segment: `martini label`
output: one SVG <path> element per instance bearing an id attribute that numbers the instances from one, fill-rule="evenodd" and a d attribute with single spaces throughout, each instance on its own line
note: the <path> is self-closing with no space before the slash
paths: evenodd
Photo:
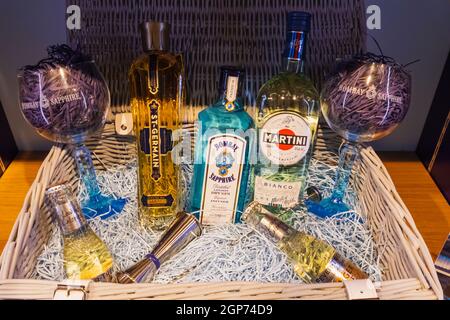
<path id="1" fill-rule="evenodd" d="M 265 123 L 260 132 L 260 149 L 263 155 L 273 164 L 284 166 L 291 166 L 296 164 L 302 160 L 307 154 L 309 150 L 311 142 L 311 130 L 306 120 L 296 113 L 290 112 L 278 113 L 270 117 Z"/>
<path id="2" fill-rule="evenodd" d="M 291 208 L 297 205 L 302 186 L 302 182 L 291 182 L 273 181 L 263 178 L 265 177 L 255 176 L 255 198 L 254 200 L 261 204 L 276 207 Z"/>

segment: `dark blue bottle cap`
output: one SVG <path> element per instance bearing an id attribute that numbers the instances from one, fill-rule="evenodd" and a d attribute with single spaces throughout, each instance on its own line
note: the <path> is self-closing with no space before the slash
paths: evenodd
<path id="1" fill-rule="evenodd" d="M 244 75 L 245 73 L 245 69 L 238 66 L 221 66 L 220 68 L 222 75 L 238 76 L 239 77 Z"/>
<path id="2" fill-rule="evenodd" d="M 309 32 L 311 28 L 311 14 L 307 12 L 301 11 L 294 11 L 288 13 L 288 32 L 291 31 L 298 31 Z"/>

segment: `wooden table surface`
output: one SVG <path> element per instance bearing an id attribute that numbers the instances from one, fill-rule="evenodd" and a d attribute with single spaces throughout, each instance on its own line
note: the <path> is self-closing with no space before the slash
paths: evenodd
<path id="1" fill-rule="evenodd" d="M 402 198 L 411 212 L 417 225 L 427 244 L 434 259 L 441 249 L 450 231 L 450 207 L 423 166 L 414 153 L 395 153 L 381 153 L 380 155 L 386 166 Z M 17 215 L 21 208 L 25 196 L 46 154 L 42 153 L 28 153 L 19 154 L 0 180 L 0 252 L 6 243 Z"/>

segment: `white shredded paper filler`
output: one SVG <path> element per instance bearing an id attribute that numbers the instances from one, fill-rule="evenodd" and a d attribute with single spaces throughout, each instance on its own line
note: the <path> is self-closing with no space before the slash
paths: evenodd
<path id="1" fill-rule="evenodd" d="M 185 249 L 162 266 L 154 279 L 154 283 L 206 282 L 235 281 L 278 282 L 301 282 L 294 272 L 285 255 L 270 241 L 245 225 L 246 224 L 204 228 L 204 234 L 192 242 Z M 136 188 L 137 184 L 136 161 L 127 166 L 98 172 L 98 181 L 101 189 L 105 194 L 129 198 L 129 200 L 122 213 L 106 221 L 102 221 L 99 217 L 89 221 L 89 225 L 106 244 L 112 253 L 115 261 L 113 269 L 117 271 L 126 269 L 141 259 L 152 250 L 161 233 L 143 230 L 138 221 Z M 346 196 L 346 200 L 353 205 L 356 211 L 341 214 L 329 219 L 322 220 L 306 212 L 299 211 L 294 214 L 293 222 L 295 227 L 330 243 L 343 255 L 351 260 L 369 275 L 373 281 L 381 281 L 381 273 L 372 235 L 367 226 L 354 219 L 359 209 L 350 189 Z M 38 258 L 33 278 L 60 281 L 65 279 L 63 264 L 62 239 L 58 228 L 54 222 L 51 237 Z M 321 190 L 328 190 L 323 196 L 327 196 L 334 184 L 334 177 L 336 168 L 313 159 L 310 168 L 309 184 L 316 186 Z M 79 201 L 86 197 L 84 187 L 80 185 Z"/>

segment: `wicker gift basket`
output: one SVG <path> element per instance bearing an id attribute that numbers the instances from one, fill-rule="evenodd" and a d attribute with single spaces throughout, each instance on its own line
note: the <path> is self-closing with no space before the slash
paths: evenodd
<path id="1" fill-rule="evenodd" d="M 184 53 L 189 79 L 188 87 L 189 123 L 198 110 L 212 101 L 215 95 L 217 66 L 225 64 L 245 64 L 249 76 L 247 86 L 249 104 L 253 103 L 252 95 L 260 85 L 279 69 L 279 57 L 284 41 L 285 12 L 301 9 L 312 12 L 315 26 L 311 35 L 311 49 L 308 55 L 311 76 L 319 86 L 324 74 L 330 70 L 336 57 L 347 56 L 364 49 L 364 2 L 356 0 L 330 0 L 319 2 L 311 0 L 277 1 L 213 1 L 207 4 L 200 1 L 181 3 L 177 1 L 125 0 L 108 0 L 98 3 L 86 0 L 78 0 L 83 16 L 82 30 L 70 31 L 68 37 L 71 44 L 80 44 L 95 57 L 109 83 L 112 93 L 113 113 L 128 112 L 127 70 L 132 60 L 141 52 L 137 24 L 147 19 L 165 20 L 172 24 L 172 50 Z M 355 286 L 349 283 L 304 284 L 231 282 L 225 283 L 139 284 L 125 285 L 106 283 L 81 283 L 77 286 L 63 286 L 58 282 L 31 279 L 37 258 L 49 239 L 53 222 L 51 213 L 44 199 L 44 192 L 49 185 L 68 181 L 76 188 L 78 178 L 69 146 L 59 145 L 51 149 L 27 195 L 0 260 L 0 299 L 52 299 L 57 291 L 68 290 L 82 292 L 81 297 L 87 299 L 343 299 L 354 298 Z M 430 254 L 408 210 L 396 191 L 393 183 L 381 161 L 371 147 L 363 148 L 361 161 L 354 173 L 352 182 L 362 213 L 366 217 L 377 246 L 382 274 L 382 281 L 374 284 L 375 296 L 381 299 L 442 299 L 442 292 Z M 94 137 L 87 144 L 93 152 L 96 169 L 101 170 L 131 161 L 135 150 L 133 138 L 116 135 L 113 115 L 100 136 Z M 337 161 L 335 156 L 341 140 L 323 125 L 319 132 L 314 157 L 331 164 Z"/>

